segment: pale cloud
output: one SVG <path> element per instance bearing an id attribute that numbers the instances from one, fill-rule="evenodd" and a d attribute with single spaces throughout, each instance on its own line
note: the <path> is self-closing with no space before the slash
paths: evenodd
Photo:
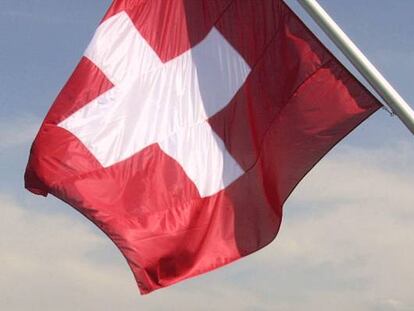
<path id="1" fill-rule="evenodd" d="M 39 119 L 31 115 L 21 115 L 19 116 L 12 116 L 8 118 L 2 116 L 0 119 L 0 152 L 4 151 L 10 148 L 17 147 L 24 145 L 28 145 L 34 139 L 37 132 L 39 128 L 41 123 Z"/>
<path id="2" fill-rule="evenodd" d="M 285 219 L 277 241 L 256 258 L 270 268 L 273 274 L 285 269 L 291 272 L 292 282 L 297 282 L 297 296 L 304 299 L 304 303 L 288 310 L 317 310 L 335 308 L 335 310 L 414 310 L 414 300 L 412 290 L 414 283 L 414 196 L 413 190 L 414 180 L 414 168 L 410 164 L 414 155 L 414 145 L 398 144 L 391 148 L 383 148 L 379 150 L 367 150 L 348 147 L 341 147 L 325 159 L 305 178 L 285 207 Z M 298 276 L 296 271 L 302 271 L 302 275 Z"/>
<path id="3" fill-rule="evenodd" d="M 145 296 L 139 296 L 135 283 L 125 261 L 110 241 L 75 212 L 68 214 L 52 213 L 39 205 L 42 201 L 38 199 L 25 202 L 32 205 L 30 209 L 5 196 L 0 196 L 2 217 L 0 221 L 0 306 L 6 310 L 154 310 L 328 310 L 414 310 L 412 291 L 414 284 L 414 215 L 412 190 L 414 169 L 409 164 L 414 154 L 414 146 L 397 144 L 392 148 L 369 150 L 342 146 L 322 161 L 302 182 L 286 205 L 283 225 L 276 241 L 261 251 L 229 266 Z"/>
<path id="4" fill-rule="evenodd" d="M 73 310 L 84 305 L 84 297 L 89 297 L 91 302 L 97 298 L 95 288 L 106 287 L 106 290 L 116 292 L 121 291 L 123 284 L 129 284 L 123 278 L 126 274 L 121 272 L 123 265 L 105 265 L 88 260 L 88 253 L 99 251 L 105 246 L 111 251 L 111 245 L 88 229 L 84 224 L 80 224 L 74 220 L 63 216 L 53 214 L 49 215 L 39 208 L 35 208 L 31 211 L 18 205 L 9 198 L 0 195 L 0 203 L 2 216 L 0 220 L 0 260 L 1 264 L 0 283 L 0 306 L 5 310 Z M 60 305 L 59 301 L 66 301 L 64 305 Z M 106 269 L 106 273 L 101 272 Z"/>
<path id="5" fill-rule="evenodd" d="M 219 310 L 228 305 L 241 310 L 249 310 L 260 303 L 257 296 L 235 286 L 222 278 L 213 286 L 206 281 L 207 275 L 180 284 L 144 297 L 139 295 L 134 279 L 125 261 L 112 243 L 107 238 L 78 217 L 51 213 L 41 207 L 32 206 L 30 210 L 18 204 L 9 197 L 0 194 L 0 208 L 2 215 L 0 219 L 0 308 L 9 311 L 38 310 L 135 310 L 139 308 L 146 310 Z M 210 274 L 212 279 L 220 275 L 218 272 Z M 98 257 L 108 257 L 110 252 L 109 259 L 102 260 Z M 236 299 L 241 293 L 245 298 Z"/>

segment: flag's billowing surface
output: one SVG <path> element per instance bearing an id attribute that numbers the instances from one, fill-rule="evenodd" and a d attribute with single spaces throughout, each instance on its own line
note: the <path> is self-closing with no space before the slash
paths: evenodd
<path id="1" fill-rule="evenodd" d="M 50 193 L 67 202 L 87 217 L 108 235 L 127 259 L 142 293 L 146 293 L 221 266 L 257 250 L 272 241 L 277 234 L 281 221 L 283 203 L 300 180 L 333 146 L 379 107 L 379 103 L 320 43 L 281 0 L 115 0 L 111 6 L 79 64 L 47 115 L 33 145 L 26 173 L 26 187 L 34 193 L 46 195 Z"/>

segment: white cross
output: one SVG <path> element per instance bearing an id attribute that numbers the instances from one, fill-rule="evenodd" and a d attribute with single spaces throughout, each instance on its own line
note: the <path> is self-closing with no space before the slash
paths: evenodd
<path id="1" fill-rule="evenodd" d="M 226 149 L 222 140 L 214 132 L 206 120 L 225 107 L 243 84 L 251 69 L 239 54 L 214 27 L 204 40 L 190 50 L 164 64 L 145 39 L 141 36 L 126 13 L 122 12 L 110 18 L 100 25 L 85 54 L 106 76 L 115 86 L 89 103 L 63 121 L 58 125 L 74 134 L 88 149 L 104 167 L 108 167 L 133 155 L 150 145 L 157 143 L 163 151 L 178 162 L 195 185 L 202 197 L 212 195 L 224 188 L 244 173 L 238 164 Z"/>

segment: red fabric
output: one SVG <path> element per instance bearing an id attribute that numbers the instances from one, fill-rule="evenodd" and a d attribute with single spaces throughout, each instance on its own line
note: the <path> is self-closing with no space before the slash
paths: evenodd
<path id="1" fill-rule="evenodd" d="M 379 103 L 321 44 L 281 0 L 224 0 L 167 0 L 137 1 L 115 0 L 104 19 L 125 10 L 137 28 L 163 61 L 170 60 L 200 42 L 214 25 L 243 57 L 252 69 L 246 82 L 227 107 L 212 117 L 209 122 L 246 173 L 221 192 L 201 199 L 196 188 L 177 162 L 168 156 L 155 143 L 128 159 L 104 169 L 77 138 L 56 124 L 113 86 L 101 71 L 84 57 L 51 108 L 33 144 L 25 176 L 26 188 L 35 193 L 45 195 L 50 193 L 67 202 L 91 220 L 111 238 L 126 258 L 143 294 L 221 266 L 264 247 L 274 239 L 280 226 L 283 204 L 299 181 L 335 144 L 380 107 Z"/>

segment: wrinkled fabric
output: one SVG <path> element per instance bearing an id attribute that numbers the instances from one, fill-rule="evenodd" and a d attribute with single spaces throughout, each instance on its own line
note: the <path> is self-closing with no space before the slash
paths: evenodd
<path id="1" fill-rule="evenodd" d="M 43 195 L 52 194 L 74 207 L 99 227 L 115 244 L 126 258 L 142 294 L 164 287 L 222 266 L 262 248 L 274 239 L 280 227 L 283 204 L 298 183 L 317 162 L 338 142 L 380 107 L 379 103 L 322 45 L 287 6 L 281 0 L 135 0 L 115 0 L 102 21 L 78 66 L 50 109 L 33 144 L 25 176 L 25 187 L 34 193 Z"/>

